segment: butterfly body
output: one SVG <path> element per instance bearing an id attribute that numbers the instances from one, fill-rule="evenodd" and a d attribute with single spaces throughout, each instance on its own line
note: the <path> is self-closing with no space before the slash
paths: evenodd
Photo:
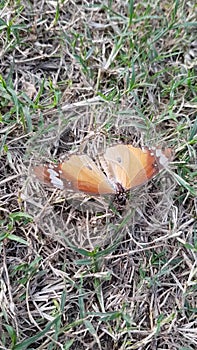
<path id="1" fill-rule="evenodd" d="M 121 194 L 130 189 L 141 185 L 145 183 L 158 173 L 159 171 L 167 165 L 171 155 L 171 150 L 167 149 L 163 150 L 159 149 L 140 148 L 136 148 L 131 145 L 118 145 L 107 148 L 102 158 L 100 156 L 100 162 L 103 170 L 102 171 L 88 155 L 73 155 L 67 160 L 56 165 L 40 165 L 34 168 L 34 172 L 38 179 L 44 183 L 62 189 L 70 189 L 94 195 L 117 194 Z"/>

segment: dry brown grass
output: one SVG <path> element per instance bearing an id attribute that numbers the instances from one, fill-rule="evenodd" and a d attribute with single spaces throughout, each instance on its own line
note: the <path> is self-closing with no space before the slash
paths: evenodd
<path id="1" fill-rule="evenodd" d="M 136 1 L 132 9 L 132 1 L 81 1 L 33 1 L 5 1 L 0 4 L 1 73 L 0 88 L 1 99 L 0 190 L 1 249 L 0 334 L 0 348 L 8 350 L 39 349 L 150 350 L 193 350 L 197 348 L 197 310 L 196 273 L 197 269 L 196 206 L 196 93 L 196 51 L 195 6 L 193 2 L 149 1 L 143 3 Z M 55 190 L 39 184 L 32 174 L 32 166 L 46 160 L 63 159 L 65 155 L 79 152 L 86 153 L 94 157 L 106 146 L 120 142 L 138 145 L 168 145 L 174 149 L 174 159 L 169 172 L 163 171 L 147 185 L 129 193 L 126 207 L 118 211 L 111 197 L 91 198 L 82 194 Z"/>

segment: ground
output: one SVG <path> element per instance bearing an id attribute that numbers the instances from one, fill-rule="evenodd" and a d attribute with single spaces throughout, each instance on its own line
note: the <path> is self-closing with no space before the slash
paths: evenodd
<path id="1" fill-rule="evenodd" d="M 0 349 L 14 349 L 127 350 L 134 349 L 147 350 L 193 350 L 197 348 L 197 303 L 196 274 L 197 270 L 196 203 L 196 147 L 197 139 L 196 98 L 197 74 L 196 6 L 194 1 L 85 1 L 9 1 L 0 1 L 0 92 L 1 96 L 0 107 L 1 136 L 0 147 L 0 250 L 1 285 L 0 296 Z M 74 154 L 87 154 L 94 159 L 107 147 L 118 143 L 129 144 L 139 147 L 168 147 L 172 149 L 173 157 L 168 167 L 146 184 L 128 192 L 126 204 L 120 208 L 111 196 L 92 197 L 82 193 L 58 190 L 40 183 L 33 174 L 33 167 L 44 162 L 58 162 Z"/>

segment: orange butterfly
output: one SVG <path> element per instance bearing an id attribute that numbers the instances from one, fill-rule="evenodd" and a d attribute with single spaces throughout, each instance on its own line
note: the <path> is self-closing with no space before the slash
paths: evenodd
<path id="1" fill-rule="evenodd" d="M 39 165 L 34 168 L 34 173 L 39 180 L 48 185 L 51 185 L 60 189 L 70 189 L 78 191 L 82 191 L 86 193 L 95 195 L 114 194 L 120 195 L 126 193 L 124 192 L 130 189 L 139 186 L 145 183 L 158 173 L 160 170 L 166 166 L 171 158 L 171 149 L 167 148 L 163 150 L 154 148 L 153 149 L 147 148 L 143 149 L 134 147 L 131 145 L 118 145 L 107 148 L 105 153 L 100 160 L 104 172 L 100 169 L 88 155 L 73 155 L 67 160 L 57 165 Z"/>

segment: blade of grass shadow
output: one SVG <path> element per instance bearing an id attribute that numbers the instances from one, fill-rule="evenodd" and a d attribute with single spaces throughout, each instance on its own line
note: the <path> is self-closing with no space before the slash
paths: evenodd
<path id="1" fill-rule="evenodd" d="M 58 323 L 59 323 L 60 317 L 62 316 L 58 315 L 53 321 L 48 323 L 48 324 L 43 330 L 39 332 L 34 336 L 20 343 L 16 344 L 16 346 L 14 346 L 12 350 L 23 350 L 28 349 L 29 345 L 30 346 L 37 341 L 42 337 L 44 337 L 50 329 Z"/>

